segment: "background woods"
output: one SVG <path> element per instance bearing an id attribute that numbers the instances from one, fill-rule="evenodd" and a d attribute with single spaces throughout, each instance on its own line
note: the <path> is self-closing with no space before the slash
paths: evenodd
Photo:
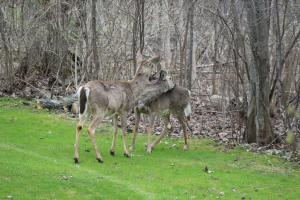
<path id="1" fill-rule="evenodd" d="M 176 83 L 192 90 L 193 96 L 193 116 L 191 120 L 195 134 L 216 137 L 224 141 L 228 140 L 254 142 L 263 145 L 280 141 L 284 143 L 288 137 L 288 144 L 296 150 L 299 133 L 300 69 L 300 5 L 298 0 L 259 0 L 247 1 L 231 0 L 227 1 L 215 0 L 147 0 L 115 1 L 94 0 L 8 0 L 0 2 L 0 95 L 13 94 L 28 97 L 45 97 L 52 98 L 72 94 L 80 84 L 92 79 L 110 80 L 131 79 L 137 67 L 136 54 L 139 50 L 145 56 L 160 56 L 160 62 L 156 67 L 166 69 Z M 208 123 L 211 116 L 215 117 L 214 123 Z"/>

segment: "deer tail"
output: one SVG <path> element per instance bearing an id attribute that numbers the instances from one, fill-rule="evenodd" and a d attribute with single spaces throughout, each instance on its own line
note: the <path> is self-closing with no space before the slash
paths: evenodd
<path id="1" fill-rule="evenodd" d="M 192 109 L 190 99 L 191 92 L 188 90 L 189 95 L 189 99 L 188 103 L 184 109 L 185 117 L 189 117 L 192 113 Z"/>
<path id="2" fill-rule="evenodd" d="M 189 97 L 187 106 L 185 107 L 184 112 L 186 120 L 186 124 L 188 129 L 189 130 L 191 135 L 193 135 L 193 130 L 189 123 L 191 114 L 192 114 L 191 100 L 190 99 L 191 93 L 189 89 L 188 91 Z"/>
<path id="3" fill-rule="evenodd" d="M 85 114 L 87 111 L 88 99 L 90 91 L 90 89 L 89 88 L 85 86 L 81 86 L 78 90 L 77 92 L 79 103 L 79 116 Z"/>

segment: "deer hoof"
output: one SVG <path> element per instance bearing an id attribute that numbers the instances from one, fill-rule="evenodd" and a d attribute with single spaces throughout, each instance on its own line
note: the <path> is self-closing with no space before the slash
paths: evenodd
<path id="1" fill-rule="evenodd" d="M 110 155 L 113 156 L 115 155 L 115 151 L 114 150 L 110 150 Z"/>
<path id="2" fill-rule="evenodd" d="M 96 159 L 99 163 L 103 163 L 103 160 L 99 158 L 96 158 Z"/>
<path id="3" fill-rule="evenodd" d="M 124 157 L 130 158 L 130 155 L 128 153 L 124 153 Z"/>
<path id="4" fill-rule="evenodd" d="M 153 150 L 153 146 L 152 145 L 148 145 L 147 149 L 147 153 L 150 154 L 151 154 Z"/>
<path id="5" fill-rule="evenodd" d="M 189 149 L 188 145 L 184 145 L 184 146 L 183 150 L 186 151 L 190 150 Z"/>
<path id="6" fill-rule="evenodd" d="M 135 150 L 135 146 L 133 145 L 131 145 L 130 148 L 131 151 L 134 151 Z"/>
<path id="7" fill-rule="evenodd" d="M 79 164 L 79 159 L 78 158 L 74 158 L 74 162 L 75 164 Z"/>

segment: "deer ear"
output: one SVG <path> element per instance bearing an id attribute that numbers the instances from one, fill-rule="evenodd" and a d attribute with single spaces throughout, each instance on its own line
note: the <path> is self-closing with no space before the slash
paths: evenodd
<path id="1" fill-rule="evenodd" d="M 137 66 L 138 65 L 139 67 L 142 62 L 143 60 L 143 57 L 141 53 L 140 52 L 139 50 L 136 55 Z"/>
<path id="2" fill-rule="evenodd" d="M 142 73 L 143 71 L 143 67 L 145 60 L 144 62 L 143 57 L 141 53 L 139 52 L 141 51 L 138 51 L 136 57 L 137 65 L 138 67 L 135 74 L 137 75 L 138 73 Z"/>
<path id="3" fill-rule="evenodd" d="M 154 64 L 156 64 L 160 62 L 160 56 L 155 56 L 157 57 L 154 57 L 148 60 L 150 62 Z"/>
<path id="4" fill-rule="evenodd" d="M 138 65 L 138 67 L 135 73 L 135 75 L 136 75 L 143 72 L 143 65 L 139 64 L 141 65 Z"/>

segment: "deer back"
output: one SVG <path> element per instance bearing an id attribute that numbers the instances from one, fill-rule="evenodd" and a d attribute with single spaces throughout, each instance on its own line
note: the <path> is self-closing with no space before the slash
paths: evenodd
<path id="1" fill-rule="evenodd" d="M 121 112 L 124 110 L 129 110 L 133 105 L 133 100 L 134 102 L 132 91 L 128 82 L 123 82 L 119 81 L 113 82 L 95 81 L 91 81 L 86 84 L 86 86 L 90 88 L 90 97 L 89 102 L 92 109 L 96 109 L 99 108 L 106 111 L 114 113 L 115 112 Z"/>
<path id="2" fill-rule="evenodd" d="M 175 86 L 174 88 L 159 96 L 156 100 L 152 102 L 145 106 L 149 106 L 151 112 L 160 112 L 165 110 L 169 110 L 173 113 L 179 113 L 183 112 L 185 107 L 187 106 L 190 101 L 190 99 L 188 90 L 184 88 L 179 86 Z"/>

